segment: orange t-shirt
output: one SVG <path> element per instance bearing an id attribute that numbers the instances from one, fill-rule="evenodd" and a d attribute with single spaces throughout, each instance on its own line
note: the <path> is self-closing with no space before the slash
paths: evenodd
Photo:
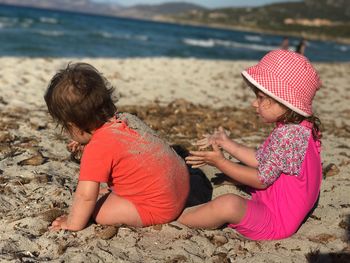
<path id="1" fill-rule="evenodd" d="M 114 119 L 114 121 L 108 122 L 94 132 L 90 141 L 85 147 L 81 161 L 79 181 L 87 181 L 104 182 L 108 184 L 117 195 L 131 201 L 135 206 L 139 214 L 144 226 L 169 222 L 177 218 L 183 209 L 189 192 L 189 177 L 188 170 L 183 160 L 164 142 L 159 138 L 146 132 L 142 133 L 131 128 L 122 120 Z"/>

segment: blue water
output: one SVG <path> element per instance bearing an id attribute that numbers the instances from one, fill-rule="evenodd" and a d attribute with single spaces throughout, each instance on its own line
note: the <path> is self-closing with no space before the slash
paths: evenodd
<path id="1" fill-rule="evenodd" d="M 278 48 L 282 40 L 282 36 L 277 36 L 257 33 L 170 24 L 131 19 L 127 19 L 88 15 L 74 13 L 14 7 L 0 5 L 0 56 L 58 57 L 113 57 L 117 58 L 138 57 L 175 57 L 236 60 L 243 59 L 260 59 L 266 52 Z M 331 42 L 309 41 L 305 55 L 313 61 L 350 61 L 350 46 Z M 290 47 L 296 46 L 300 39 L 290 37 Z"/>

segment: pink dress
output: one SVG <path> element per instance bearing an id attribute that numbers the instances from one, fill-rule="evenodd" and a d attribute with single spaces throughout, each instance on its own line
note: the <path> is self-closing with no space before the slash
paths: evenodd
<path id="1" fill-rule="evenodd" d="M 234 228 L 243 235 L 253 240 L 267 240 L 282 239 L 290 236 L 296 232 L 307 215 L 314 206 L 319 194 L 322 177 L 322 171 L 320 155 L 320 142 L 313 139 L 312 132 L 312 125 L 308 122 L 304 121 L 300 124 L 294 124 L 278 125 L 257 151 L 256 157 L 259 162 L 258 169 L 258 174 L 260 181 L 270 186 L 265 189 L 261 190 L 254 189 L 251 191 L 252 197 L 247 203 L 247 210 L 245 215 L 239 224 L 231 224 L 228 226 Z"/>

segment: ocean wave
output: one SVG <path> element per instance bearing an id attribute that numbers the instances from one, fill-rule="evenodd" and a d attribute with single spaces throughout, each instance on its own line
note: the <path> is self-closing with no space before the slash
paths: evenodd
<path id="1" fill-rule="evenodd" d="M 34 22 L 34 20 L 26 18 L 25 20 L 24 18 L 24 20 L 20 22 L 20 26 L 23 28 L 27 28 L 31 27 L 31 26 Z"/>
<path id="2" fill-rule="evenodd" d="M 0 28 L 15 28 L 19 27 L 26 28 L 30 27 L 34 22 L 34 20 L 29 18 L 22 19 L 9 17 L 0 17 Z"/>
<path id="3" fill-rule="evenodd" d="M 40 22 L 50 24 L 57 24 L 58 22 L 59 21 L 55 18 L 49 17 L 41 17 L 39 18 Z"/>
<path id="4" fill-rule="evenodd" d="M 186 38 L 182 40 L 184 41 L 183 42 L 188 45 L 194 46 L 198 46 L 203 47 L 210 48 L 215 46 L 215 42 L 211 39 L 205 40 L 194 39 Z"/>
<path id="5" fill-rule="evenodd" d="M 100 36 L 104 38 L 109 38 L 107 39 L 112 38 L 113 38 L 113 34 L 108 32 L 102 31 L 95 31 L 97 32 L 93 32 L 93 36 L 94 35 Z"/>
<path id="6" fill-rule="evenodd" d="M 335 49 L 337 49 L 343 52 L 346 52 L 350 50 L 350 46 L 343 45 L 339 45 L 335 47 L 337 48 Z"/>
<path id="7" fill-rule="evenodd" d="M 245 43 L 226 40 L 214 39 L 209 39 L 205 40 L 193 39 L 185 38 L 184 37 L 183 42 L 188 45 L 210 48 L 217 46 L 222 46 L 230 48 L 234 48 L 247 49 L 259 51 L 269 51 L 274 50 L 278 48 L 278 46 L 251 44 Z"/>
<path id="8" fill-rule="evenodd" d="M 49 30 L 37 30 L 36 32 L 40 34 L 40 35 L 52 37 L 56 37 L 63 36 L 65 33 L 61 31 Z"/>
<path id="9" fill-rule="evenodd" d="M 148 41 L 149 39 L 149 37 L 145 35 L 134 35 L 134 38 L 140 40 L 144 41 Z"/>
<path id="10" fill-rule="evenodd" d="M 261 42 L 262 40 L 263 39 L 259 36 L 255 35 L 245 35 L 244 38 L 249 41 L 252 42 Z"/>
<path id="11" fill-rule="evenodd" d="M 145 35 L 141 35 L 125 34 L 118 34 L 112 33 L 105 31 L 97 31 L 93 32 L 93 35 L 95 35 L 108 39 L 113 39 L 126 40 L 130 40 L 134 39 L 144 41 L 148 41 L 149 37 Z"/>
<path id="12" fill-rule="evenodd" d="M 18 18 L 1 17 L 0 18 L 0 28 L 7 28 L 16 26 L 16 25 L 18 22 Z"/>

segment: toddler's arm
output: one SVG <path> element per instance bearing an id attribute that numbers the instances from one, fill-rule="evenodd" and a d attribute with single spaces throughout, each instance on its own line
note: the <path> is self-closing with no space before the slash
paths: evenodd
<path id="1" fill-rule="evenodd" d="M 246 166 L 231 162 L 231 161 L 226 159 L 220 150 L 218 144 L 212 144 L 213 148 L 213 151 L 190 151 L 191 156 L 186 157 L 186 163 L 197 167 L 205 163 L 216 167 L 225 174 L 230 177 L 234 180 L 245 185 L 253 187 L 257 189 L 263 189 L 267 186 L 261 182 L 258 177 L 258 170 L 253 167 Z"/>
<path id="2" fill-rule="evenodd" d="M 238 143 L 230 139 L 227 132 L 220 126 L 219 129 L 214 131 L 213 135 L 205 135 L 204 139 L 200 140 L 195 144 L 199 146 L 199 149 L 204 149 L 210 145 L 216 144 L 232 156 L 243 163 L 247 165 L 255 168 L 258 166 L 258 162 L 255 156 L 256 152 L 255 149 L 246 146 Z"/>
<path id="3" fill-rule="evenodd" d="M 95 208 L 95 207 L 99 192 L 99 183 L 91 181 L 79 181 L 74 197 L 72 206 L 69 214 L 57 218 L 52 224 L 50 228 L 52 230 L 57 230 L 64 229 L 73 231 L 77 231 L 81 230 L 85 227 L 89 220 Z"/>

